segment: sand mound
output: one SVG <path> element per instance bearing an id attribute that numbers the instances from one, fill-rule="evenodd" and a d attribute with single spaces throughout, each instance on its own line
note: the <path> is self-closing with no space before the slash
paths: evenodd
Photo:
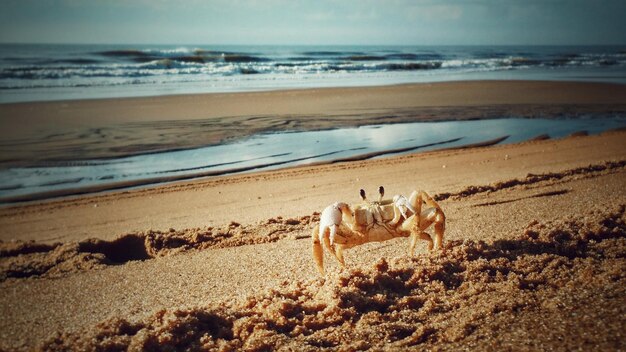
<path id="1" fill-rule="evenodd" d="M 41 346 L 41 350 L 196 350 L 200 349 L 265 351 L 274 349 L 308 351 L 329 348 L 348 350 L 423 348 L 441 350 L 475 349 L 480 350 L 570 350 L 574 349 L 614 350 L 623 348 L 626 322 L 626 224 L 625 205 L 617 209 L 592 211 L 587 216 L 544 223 L 534 221 L 509 240 L 499 240 L 492 243 L 481 241 L 449 241 L 444 254 L 379 260 L 373 267 L 358 267 L 325 279 L 285 283 L 280 287 L 242 301 L 228 301 L 188 310 L 164 310 L 138 323 L 117 319 L 105 321 L 89 330 L 74 334 L 57 334 Z"/>
<path id="2" fill-rule="evenodd" d="M 150 230 L 143 232 L 123 235 L 112 241 L 90 239 L 80 242 L 45 244 L 34 242 L 20 242 L 0 243 L 0 282 L 10 278 L 24 278 L 37 276 L 46 277 L 55 277 L 68 273 L 101 268 L 111 265 L 118 265 L 134 260 L 145 260 L 192 250 L 199 250 L 211 248 L 219 248 L 273 242 L 290 236 L 296 238 L 308 235 L 310 221 L 316 220 L 319 214 L 313 214 L 313 216 L 305 216 L 294 219 L 284 219 L 279 217 L 260 224 L 243 226 L 234 222 L 219 228 L 200 228 L 180 230 L 158 231 Z"/>
<path id="3" fill-rule="evenodd" d="M 495 183 L 491 185 L 479 186 L 469 186 L 457 193 L 440 193 L 434 196 L 435 200 L 440 201 L 451 198 L 456 200 L 474 195 L 480 193 L 493 192 L 518 186 L 523 186 L 530 185 L 542 182 L 553 182 L 565 179 L 573 179 L 577 177 L 583 178 L 594 177 L 600 174 L 614 172 L 623 169 L 626 165 L 626 160 L 618 161 L 607 161 L 603 164 L 598 164 L 567 170 L 561 172 L 540 174 L 529 174 L 523 179 L 513 179 Z"/>

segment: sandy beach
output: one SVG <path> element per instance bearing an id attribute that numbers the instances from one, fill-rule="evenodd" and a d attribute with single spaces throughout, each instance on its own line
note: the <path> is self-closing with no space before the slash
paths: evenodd
<path id="1" fill-rule="evenodd" d="M 620 113 L 626 112 L 626 89 L 624 85 L 603 83 L 520 81 L 471 81 L 368 87 L 287 90 L 243 93 L 204 94 L 154 97 L 0 104 L 0 166 L 52 164 L 85 159 L 116 157 L 169 150 L 193 148 L 227 142 L 264 132 L 301 131 L 391 123 L 517 117 L 554 117 Z"/>
<path id="2" fill-rule="evenodd" d="M 626 131 L 620 130 L 594 135 L 530 141 L 517 144 L 436 151 L 392 157 L 198 179 L 148 187 L 68 197 L 0 207 L 0 350 L 144 350 L 148 349 L 271 350 L 422 350 L 617 350 L 625 348 L 626 314 Z M 0 162 L 4 167 L 124 155 L 220 143 L 265 131 L 310 130 L 371 124 L 515 116 L 546 117 L 626 114 L 626 89 L 624 85 L 567 82 L 479 81 L 358 88 L 340 88 L 12 104 L 0 104 Z M 443 251 L 429 253 L 423 240 L 412 258 L 407 255 L 408 239 L 366 244 L 346 251 L 346 269 L 325 253 L 326 277 L 322 277 L 314 266 L 310 233 L 324 207 L 338 200 L 356 204 L 360 187 L 373 195 L 381 184 L 390 196 L 423 189 L 438 201 L 447 217 Z"/>

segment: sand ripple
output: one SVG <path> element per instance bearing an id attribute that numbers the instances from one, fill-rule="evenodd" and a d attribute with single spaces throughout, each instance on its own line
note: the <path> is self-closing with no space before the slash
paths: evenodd
<path id="1" fill-rule="evenodd" d="M 567 170 L 560 172 L 555 172 L 540 174 L 529 174 L 523 179 L 513 179 L 495 183 L 491 185 L 477 186 L 471 185 L 456 193 L 443 193 L 437 194 L 434 198 L 438 201 L 445 200 L 451 198 L 456 200 L 474 195 L 474 194 L 498 191 L 509 188 L 533 184 L 546 181 L 553 183 L 566 178 L 570 179 L 590 177 L 593 177 L 599 173 L 606 173 L 621 170 L 626 166 L 626 160 L 621 160 L 617 161 L 606 161 L 602 164 L 595 164 L 573 169 Z"/>
<path id="2" fill-rule="evenodd" d="M 43 277 L 58 277 L 65 274 L 88 270 L 103 268 L 109 265 L 119 265 L 134 260 L 144 260 L 194 250 L 231 247 L 272 242 L 289 237 L 298 238 L 307 236 L 310 221 L 318 219 L 319 213 L 292 219 L 272 218 L 261 224 L 243 226 L 236 222 L 217 228 L 210 227 L 179 230 L 159 231 L 151 230 L 123 235 L 112 241 L 90 239 L 78 242 L 47 244 L 32 242 L 0 242 L 0 282 L 12 278 Z"/>
<path id="3" fill-rule="evenodd" d="M 44 350 L 201 350 L 245 350 L 249 351 L 286 350 L 313 351 L 323 348 L 342 350 L 392 350 L 416 348 L 443 350 L 473 349 L 478 350 L 573 350 L 616 350 L 624 347 L 623 331 L 626 324 L 626 216 L 624 204 L 612 209 L 596 208 L 583 217 L 566 217 L 550 222 L 533 221 L 510 238 L 489 243 L 482 241 L 448 241 L 445 254 L 426 255 L 380 260 L 373 266 L 362 266 L 322 279 L 292 282 L 241 301 L 226 301 L 192 309 L 178 310 L 163 310 L 140 322 L 133 323 L 120 318 L 105 321 L 80 333 L 58 334 L 39 347 Z"/>

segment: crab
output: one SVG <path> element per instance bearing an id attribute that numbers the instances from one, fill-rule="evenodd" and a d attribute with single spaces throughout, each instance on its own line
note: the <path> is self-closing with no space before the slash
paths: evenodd
<path id="1" fill-rule="evenodd" d="M 413 257 L 418 239 L 427 240 L 429 251 L 442 249 L 445 226 L 445 215 L 438 203 L 427 193 L 423 191 L 413 191 L 408 198 L 401 195 L 396 195 L 391 199 L 384 199 L 384 189 L 381 185 L 378 190 L 380 195 L 377 201 L 368 200 L 364 190 L 360 189 L 361 203 L 351 206 L 343 202 L 337 202 L 330 205 L 322 211 L 319 224 L 314 227 L 312 233 L 313 255 L 320 274 L 324 275 L 323 246 L 336 258 L 342 268 L 345 268 L 344 250 L 363 244 L 371 242 L 379 242 L 401 237 L 409 237 L 409 255 Z M 424 231 L 432 225 L 434 230 L 434 236 Z"/>

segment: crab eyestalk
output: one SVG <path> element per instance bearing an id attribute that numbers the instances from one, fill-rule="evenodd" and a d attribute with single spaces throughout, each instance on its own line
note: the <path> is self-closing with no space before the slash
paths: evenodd
<path id="1" fill-rule="evenodd" d="M 366 194 L 364 189 L 360 189 L 360 192 L 359 193 L 362 200 L 365 201 L 366 199 Z"/>
<path id="2" fill-rule="evenodd" d="M 379 189 L 379 202 L 382 202 L 384 195 L 384 193 L 385 191 L 383 186 L 380 186 Z"/>

